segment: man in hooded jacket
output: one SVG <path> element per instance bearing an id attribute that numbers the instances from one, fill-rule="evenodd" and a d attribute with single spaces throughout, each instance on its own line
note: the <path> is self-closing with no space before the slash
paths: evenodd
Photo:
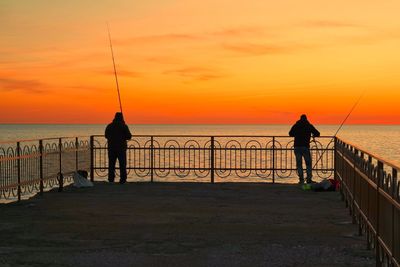
<path id="1" fill-rule="evenodd" d="M 294 124 L 289 132 L 289 136 L 294 137 L 294 151 L 296 159 L 296 164 L 297 170 L 299 177 L 299 182 L 300 184 L 304 183 L 304 178 L 302 162 L 303 157 L 306 164 L 307 183 L 312 183 L 312 161 L 310 151 L 310 142 L 311 136 L 315 137 L 319 137 L 320 133 L 307 119 L 306 115 L 303 114 L 298 121 Z"/>
<path id="2" fill-rule="evenodd" d="M 115 167 L 116 161 L 118 158 L 120 170 L 120 183 L 122 184 L 126 182 L 127 177 L 126 164 L 126 160 L 127 140 L 131 139 L 132 135 L 128 127 L 125 123 L 121 112 L 117 112 L 114 119 L 111 123 L 107 125 L 105 132 L 105 136 L 108 142 L 108 158 L 109 162 L 108 171 L 108 182 L 114 182 L 115 176 Z"/>

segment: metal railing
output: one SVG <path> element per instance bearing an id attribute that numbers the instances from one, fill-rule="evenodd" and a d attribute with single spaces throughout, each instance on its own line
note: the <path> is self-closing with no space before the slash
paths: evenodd
<path id="1" fill-rule="evenodd" d="M 183 181 L 184 177 L 191 181 L 207 181 L 214 182 L 219 179 L 223 181 L 233 177 L 238 181 L 258 181 L 256 179 L 269 179 L 272 183 L 277 179 L 292 177 L 296 172 L 295 161 L 293 154 L 293 138 L 285 136 L 192 136 L 188 135 L 174 136 L 135 136 L 128 142 L 127 159 L 127 167 L 130 181 Z M 20 200 L 23 196 L 28 197 L 56 187 L 62 192 L 64 184 L 72 182 L 71 175 L 79 169 L 90 170 L 91 180 L 105 178 L 108 172 L 107 143 L 103 136 L 93 136 L 89 137 L 69 137 L 51 138 L 36 140 L 24 140 L 0 143 L 0 202 L 4 199 L 9 201 Z M 334 172 L 333 153 L 334 149 L 332 144 L 323 156 L 315 170 L 315 174 L 320 177 L 332 177 Z M 333 138 L 323 137 L 312 142 L 311 149 L 314 160 L 319 158 L 327 142 Z"/>
<path id="2" fill-rule="evenodd" d="M 293 138 L 285 136 L 204 136 L 182 135 L 178 136 L 156 135 L 136 135 L 128 142 L 127 157 L 128 180 L 133 181 L 194 181 L 198 182 L 243 181 L 268 181 L 273 183 L 277 180 L 296 176 L 295 158 L 293 151 Z M 340 181 L 342 195 L 355 223 L 359 224 L 359 234 L 366 234 L 368 247 L 376 249 L 376 261 L 378 266 L 399 266 L 400 258 L 400 183 L 398 177 L 398 167 L 341 139 L 327 136 L 313 140 L 310 147 L 313 161 L 316 165 L 313 171 L 315 176 L 322 178 L 334 177 Z M 91 180 L 106 178 L 108 173 L 107 142 L 103 135 L 89 137 L 68 137 L 0 143 L 0 199 L 19 200 L 24 196 L 37 193 L 41 194 L 47 189 L 57 187 L 62 190 L 64 183 L 71 182 L 71 174 L 79 169 L 90 170 Z"/>
<path id="3" fill-rule="evenodd" d="M 232 136 L 220 135 L 216 136 L 190 135 L 158 135 L 154 136 L 148 135 L 136 135 L 128 142 L 127 157 L 127 163 L 128 179 L 132 181 L 194 181 L 199 182 L 203 181 L 212 183 L 220 181 L 254 181 L 267 180 L 273 183 L 277 180 L 296 176 L 295 158 L 293 152 L 293 138 L 286 136 Z M 314 175 L 323 178 L 333 177 L 334 171 L 334 144 L 330 136 L 316 138 L 311 144 L 311 152 L 314 163 L 321 157 L 314 171 Z M 104 136 L 91 136 L 92 163 L 91 168 L 91 178 L 104 179 L 108 173 L 107 143 Z"/>
<path id="4" fill-rule="evenodd" d="M 400 262 L 400 185 L 398 178 L 399 167 L 340 139 L 336 139 L 335 143 L 335 162 L 336 176 L 341 182 L 341 191 L 346 204 L 349 208 L 354 223 L 358 223 L 360 235 L 365 234 L 367 238 L 368 249 L 374 248 L 376 252 L 376 260 L 377 266 L 399 266 Z"/>
<path id="5" fill-rule="evenodd" d="M 20 200 L 25 196 L 31 196 L 37 193 L 41 194 L 46 190 L 58 187 L 61 192 L 65 183 L 71 182 L 71 174 L 79 169 L 90 169 L 90 162 L 89 137 L 64 137 L 60 138 L 52 138 L 36 140 L 23 140 L 15 142 L 4 142 L 0 143 L 0 199 L 13 200 Z"/>

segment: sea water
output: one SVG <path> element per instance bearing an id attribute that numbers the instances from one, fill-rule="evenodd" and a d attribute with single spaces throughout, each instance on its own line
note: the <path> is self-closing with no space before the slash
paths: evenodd
<path id="1" fill-rule="evenodd" d="M 396 165 L 400 167 L 400 125 L 344 125 L 338 133 L 338 137 L 357 146 L 362 149 Z M 288 135 L 291 125 L 136 125 L 130 124 L 129 128 L 134 135 L 241 135 L 252 135 L 283 136 Z M 98 135 L 104 135 L 104 130 L 106 125 L 93 124 L 8 124 L 0 124 L 0 141 L 12 141 L 30 139 L 38 139 L 54 137 L 68 137 Z M 338 125 L 314 125 L 324 136 L 333 136 L 339 127 Z"/>

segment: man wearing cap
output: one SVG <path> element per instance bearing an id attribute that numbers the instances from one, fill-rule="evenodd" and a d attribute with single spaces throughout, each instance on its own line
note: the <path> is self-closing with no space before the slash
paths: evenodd
<path id="1" fill-rule="evenodd" d="M 310 142 L 311 136 L 315 137 L 319 137 L 320 133 L 307 119 L 306 115 L 303 114 L 298 121 L 294 124 L 289 132 L 289 136 L 294 137 L 294 151 L 296 159 L 296 164 L 297 170 L 299 177 L 299 184 L 304 184 L 304 176 L 302 162 L 303 157 L 306 164 L 306 168 L 307 178 L 306 176 L 307 183 L 312 183 L 312 161 L 310 151 Z"/>
<path id="2" fill-rule="evenodd" d="M 126 164 L 126 160 L 127 140 L 131 139 L 132 135 L 128 127 L 124 121 L 122 112 L 117 112 L 114 119 L 111 123 L 107 125 L 105 132 L 105 136 L 108 142 L 108 158 L 109 162 L 108 171 L 108 181 L 112 183 L 115 178 L 115 168 L 116 160 L 118 159 L 120 170 L 120 179 L 119 183 L 122 184 L 126 182 L 127 177 Z"/>

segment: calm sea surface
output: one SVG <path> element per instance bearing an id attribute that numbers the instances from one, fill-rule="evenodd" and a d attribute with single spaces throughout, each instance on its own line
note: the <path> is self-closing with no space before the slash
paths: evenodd
<path id="1" fill-rule="evenodd" d="M 400 167 L 400 125 L 389 126 L 385 125 L 345 125 L 340 131 L 338 136 L 345 140 L 354 144 L 361 148 L 395 164 Z M 129 125 L 133 134 L 142 135 L 181 135 L 185 134 L 194 135 L 287 135 L 291 125 Z M 86 136 L 99 134 L 103 134 L 105 125 L 62 125 L 58 124 L 50 125 L 22 124 L 0 124 L 0 141 L 7 141 L 25 139 L 37 139 L 51 137 L 61 137 Z M 315 125 L 322 135 L 334 135 L 339 125 Z"/>

